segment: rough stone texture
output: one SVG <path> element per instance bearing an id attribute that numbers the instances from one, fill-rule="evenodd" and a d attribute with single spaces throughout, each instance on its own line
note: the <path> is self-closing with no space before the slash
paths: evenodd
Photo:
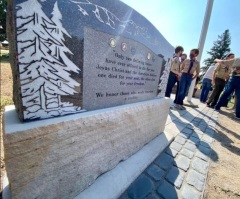
<path id="1" fill-rule="evenodd" d="M 193 144 L 189 142 L 186 142 L 184 146 L 184 148 L 186 148 L 192 151 L 193 153 L 196 149 L 196 145 Z"/>
<path id="2" fill-rule="evenodd" d="M 215 132 L 215 130 L 211 128 L 207 128 L 205 131 L 205 133 L 212 137 L 214 136 Z"/>
<path id="3" fill-rule="evenodd" d="M 166 172 L 154 164 L 152 164 L 147 170 L 146 172 L 155 180 L 158 181 L 162 179 L 162 178 L 165 173 Z"/>
<path id="4" fill-rule="evenodd" d="M 198 126 L 198 130 L 199 129 L 204 132 L 206 128 L 206 126 L 204 125 L 200 125 L 202 126 Z"/>
<path id="5" fill-rule="evenodd" d="M 185 156 L 190 159 L 193 157 L 194 153 L 191 151 L 185 148 L 184 148 L 180 151 L 180 155 L 181 154 Z"/>
<path id="6" fill-rule="evenodd" d="M 128 196 L 132 199 L 143 199 L 148 195 L 150 194 L 154 187 L 154 186 L 151 180 L 145 176 L 144 175 L 140 175 L 137 180 L 129 187 L 128 192 Z"/>
<path id="7" fill-rule="evenodd" d="M 161 168 L 165 170 L 167 170 L 169 168 L 173 161 L 173 157 L 166 154 L 167 153 L 162 153 L 155 161 L 156 164 Z"/>
<path id="8" fill-rule="evenodd" d="M 192 163 L 192 168 L 198 172 L 205 175 L 207 172 L 208 164 L 207 162 L 196 157 L 192 160 L 191 165 Z"/>
<path id="9" fill-rule="evenodd" d="M 169 155 L 173 157 L 177 157 L 176 156 L 178 153 L 179 152 L 175 150 L 168 147 L 166 151 L 165 152 Z"/>
<path id="10" fill-rule="evenodd" d="M 185 176 L 185 172 L 178 168 L 174 166 L 169 170 L 169 171 L 167 175 L 166 174 L 166 178 L 173 186 L 174 184 L 176 188 L 180 189 L 181 186 L 183 182 Z"/>
<path id="11" fill-rule="evenodd" d="M 199 138 L 199 134 L 197 134 L 194 130 L 193 133 L 192 132 L 191 137 Z"/>
<path id="12" fill-rule="evenodd" d="M 200 199 L 203 193 L 204 189 L 204 183 L 207 176 L 207 171 L 210 157 L 208 155 L 204 155 L 210 153 L 211 144 L 201 140 L 201 137 L 205 136 L 206 133 L 195 127 L 194 131 L 190 131 L 184 134 L 185 128 L 182 132 L 174 134 L 176 137 L 174 141 L 163 153 L 170 155 L 174 158 L 173 162 L 169 161 L 168 168 L 166 172 L 161 181 L 154 181 L 155 185 L 155 188 L 149 196 L 157 193 L 159 195 L 158 198 L 165 198 L 169 199 L 174 198 L 181 198 L 191 199 L 193 198 Z M 197 116 L 195 122 L 201 124 L 197 126 L 204 126 L 205 122 L 207 123 L 209 114 L 211 117 L 211 109 L 204 108 L 202 113 L 206 115 L 205 117 L 197 111 L 193 109 L 190 114 L 195 117 Z M 174 112 L 178 117 L 181 117 L 181 121 L 185 119 L 185 115 L 182 111 L 180 112 Z M 186 143 L 182 145 L 180 144 L 182 139 L 187 139 L 187 137 L 190 137 Z M 174 118 L 172 111 L 169 117 Z M 188 168 L 185 168 L 186 172 L 182 170 L 186 167 Z M 211 127 L 207 127 L 208 129 L 212 129 Z M 181 137 L 179 141 L 177 137 Z M 179 168 L 175 166 L 178 164 Z M 180 119 L 178 119 L 179 124 Z M 179 129 L 178 132 L 182 130 Z M 180 151 L 175 150 L 177 149 L 180 150 Z M 204 111 L 205 109 L 208 111 Z M 204 121 L 202 121 L 204 117 Z"/>
<path id="13" fill-rule="evenodd" d="M 180 136 L 186 139 L 188 139 L 190 136 L 190 134 L 185 134 L 187 133 L 180 132 L 179 135 Z"/>
<path id="14" fill-rule="evenodd" d="M 190 134 L 194 131 L 192 129 L 186 128 L 181 132 L 188 134 Z"/>
<path id="15" fill-rule="evenodd" d="M 155 195 L 151 195 L 146 198 L 147 199 L 159 199 L 159 197 L 154 194 Z"/>
<path id="16" fill-rule="evenodd" d="M 169 147 L 171 149 L 173 149 L 179 152 L 181 150 L 182 146 L 182 145 L 174 141 L 174 143 L 173 141 Z"/>
<path id="17" fill-rule="evenodd" d="M 195 155 L 197 157 L 198 157 L 203 160 L 208 161 L 209 160 L 209 156 L 208 156 L 203 153 L 199 151 L 197 151 Z"/>
<path id="18" fill-rule="evenodd" d="M 188 184 L 193 186 L 199 191 L 203 191 L 205 179 L 205 177 L 201 174 L 193 170 L 189 170 L 191 171 L 189 172 L 187 177 L 186 180 Z"/>
<path id="19" fill-rule="evenodd" d="M 166 181 L 164 181 L 157 189 L 157 193 L 164 199 L 176 199 L 178 198 L 176 188 L 172 185 Z"/>
<path id="20" fill-rule="evenodd" d="M 199 147 L 198 145 L 198 150 L 208 156 L 210 156 L 211 150 L 211 148 L 203 146 L 204 145 L 200 145 Z"/>
<path id="21" fill-rule="evenodd" d="M 198 137 L 195 137 L 191 136 L 188 140 L 188 142 L 193 144 L 197 146 L 199 144 L 200 140 Z"/>
<path id="22" fill-rule="evenodd" d="M 200 141 L 199 144 L 199 145 L 204 147 L 209 148 L 211 147 L 210 144 L 204 141 Z"/>
<path id="23" fill-rule="evenodd" d="M 177 136 L 174 140 L 176 142 L 182 145 L 186 142 L 186 139 L 181 136 Z"/>
<path id="24" fill-rule="evenodd" d="M 18 54 L 17 50 L 16 52 L 17 46 L 16 36 L 17 32 L 15 26 L 16 28 L 16 21 L 13 14 L 14 13 L 8 12 L 7 19 L 7 24 L 6 22 L 8 36 L 9 46 L 9 51 L 12 53 L 9 53 L 9 60 L 11 65 L 13 81 L 13 91 L 13 100 L 16 107 L 16 111 L 19 115 L 20 120 L 23 120 L 23 114 L 22 114 L 24 110 L 22 106 L 22 98 L 20 97 L 21 93 L 20 82 L 18 75 L 19 73 L 19 69 L 16 67 L 18 63 L 18 61 L 16 58 Z M 12 12 L 15 8 L 13 2 L 15 0 L 8 0 L 7 6 L 7 10 L 9 11 L 11 10 Z"/>
<path id="25" fill-rule="evenodd" d="M 136 152 L 148 142 L 158 135 L 163 132 L 170 104 L 169 99 L 162 98 L 146 102 L 129 105 L 116 108 L 83 113 L 64 117 L 64 122 L 57 122 L 55 117 L 47 122 L 54 121 L 52 124 L 44 125 L 44 121 L 37 121 L 27 124 L 33 126 L 32 128 L 19 131 L 17 130 L 27 125 L 21 123 L 17 124 L 12 123 L 18 116 L 9 114 L 15 111 L 5 113 L 4 140 L 6 167 L 9 180 L 11 184 L 11 189 L 13 198 L 37 198 L 40 194 L 42 198 L 63 198 L 67 196 L 72 197 L 79 193 L 88 186 L 93 183 L 98 176 L 116 166 L 120 161 L 125 159 Z M 8 125 L 12 125 L 15 132 L 9 132 Z"/>
<path id="26" fill-rule="evenodd" d="M 212 143 L 214 139 L 208 135 L 204 135 L 202 138 L 202 141 L 204 141 L 211 144 Z"/>
<path id="27" fill-rule="evenodd" d="M 123 195 L 118 199 L 129 199 L 128 195 L 127 194 L 125 194 Z"/>
<path id="28" fill-rule="evenodd" d="M 179 155 L 175 160 L 174 164 L 179 168 L 184 169 L 182 170 L 187 171 L 189 167 L 190 163 L 190 159 L 189 159 L 186 157 L 182 155 Z"/>
<path id="29" fill-rule="evenodd" d="M 201 199 L 201 193 L 194 189 L 196 188 L 193 187 L 188 185 L 184 185 L 182 191 L 181 195 L 181 199 Z"/>
<path id="30" fill-rule="evenodd" d="M 192 130 L 195 128 L 190 124 L 189 124 L 185 127 Z"/>
<path id="31" fill-rule="evenodd" d="M 194 129 L 194 133 L 195 132 L 198 134 L 203 135 L 204 133 L 199 129 Z"/>

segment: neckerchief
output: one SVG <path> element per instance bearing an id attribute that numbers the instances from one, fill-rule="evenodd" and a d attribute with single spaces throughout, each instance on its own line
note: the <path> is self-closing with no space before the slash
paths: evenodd
<path id="1" fill-rule="evenodd" d="M 190 64 L 187 74 L 189 75 L 194 63 L 194 61 L 190 60 Z"/>

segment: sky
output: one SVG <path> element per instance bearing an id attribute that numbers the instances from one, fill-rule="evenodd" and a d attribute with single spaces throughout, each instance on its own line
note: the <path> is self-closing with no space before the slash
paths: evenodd
<path id="1" fill-rule="evenodd" d="M 191 48 L 198 48 L 199 41 L 204 18 L 207 4 L 207 0 L 132 0 L 120 0 L 123 2 L 133 8 L 150 21 L 175 48 L 178 44 L 184 47 L 184 51 L 188 56 Z M 201 65 L 204 67 L 203 60 L 210 57 L 207 53 L 213 46 L 213 42 L 217 40 L 219 35 L 220 35 L 227 29 L 229 29 L 231 37 L 231 42 L 230 49 L 235 55 L 235 57 L 240 57 L 240 11 L 239 13 L 240 5 L 240 0 L 214 0 L 212 12 L 205 42 L 201 60 Z"/>

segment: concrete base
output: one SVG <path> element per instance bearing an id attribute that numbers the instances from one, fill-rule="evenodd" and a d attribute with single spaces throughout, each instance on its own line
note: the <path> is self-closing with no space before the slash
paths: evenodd
<path id="1" fill-rule="evenodd" d="M 28 123 L 21 123 L 17 120 L 17 116 L 13 107 L 8 107 L 5 113 L 4 136 L 4 140 L 6 167 L 8 176 L 10 183 L 10 188 L 13 198 L 72 198 L 85 189 L 95 181 L 97 177 L 113 168 L 121 161 L 126 159 L 135 153 L 145 145 L 159 135 L 164 139 L 160 134 L 164 129 L 170 105 L 170 100 L 162 98 L 153 100 L 101 110 L 89 112 L 62 117 Z M 164 141 L 163 149 L 168 142 Z M 134 176 L 138 176 L 135 172 Z"/>
<path id="2" fill-rule="evenodd" d="M 172 141 L 174 137 L 173 135 L 166 133 L 162 133 L 157 137 L 145 146 L 135 154 L 130 157 L 126 160 L 120 163 L 113 169 L 99 177 L 93 184 L 81 193 L 73 199 L 118 199 L 121 195 L 130 185 L 154 160 Z"/>

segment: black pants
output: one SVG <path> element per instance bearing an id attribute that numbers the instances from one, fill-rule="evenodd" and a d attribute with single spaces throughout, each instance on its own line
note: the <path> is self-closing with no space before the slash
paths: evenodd
<path id="1" fill-rule="evenodd" d="M 216 105 L 220 95 L 223 90 L 225 86 L 225 80 L 220 78 L 215 78 L 215 84 L 212 92 L 207 102 L 207 103 L 209 106 L 214 107 Z"/>
<path id="2" fill-rule="evenodd" d="M 172 89 L 176 82 L 177 84 L 177 88 L 175 98 L 174 103 L 176 103 L 177 95 L 178 95 L 179 85 L 179 81 L 177 79 L 176 74 L 170 71 L 168 81 L 166 90 L 165 97 L 170 97 L 172 90 Z"/>

